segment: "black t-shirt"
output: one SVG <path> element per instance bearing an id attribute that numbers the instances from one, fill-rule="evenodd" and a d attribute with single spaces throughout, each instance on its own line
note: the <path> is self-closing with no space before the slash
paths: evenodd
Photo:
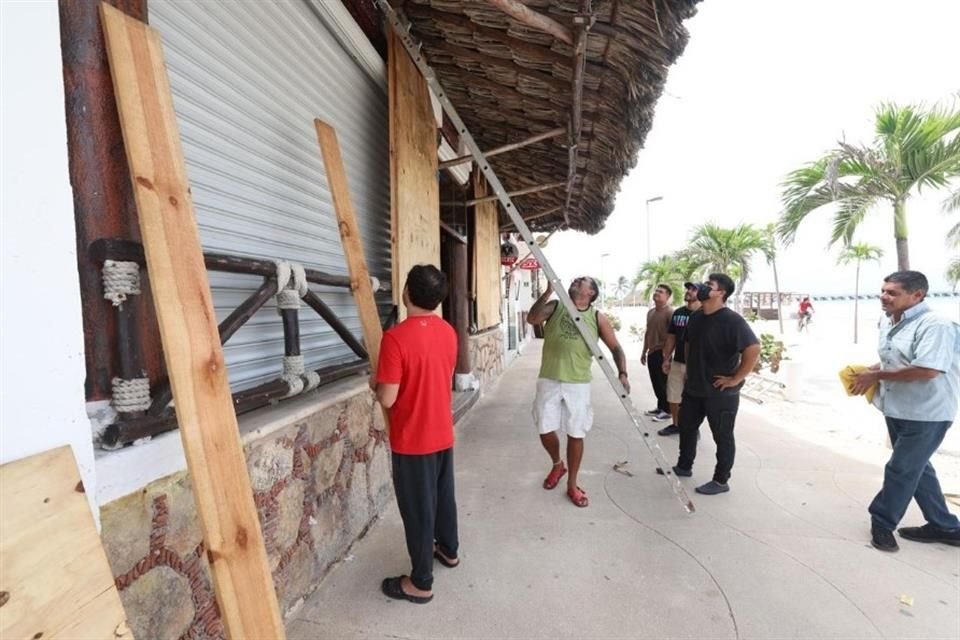
<path id="1" fill-rule="evenodd" d="M 727 307 L 723 307 L 710 315 L 700 312 L 692 315 L 686 329 L 686 340 L 689 347 L 689 357 L 687 361 L 687 380 L 683 391 L 694 396 L 704 397 L 723 394 L 738 393 L 740 386 L 722 391 L 713 387 L 714 376 L 730 376 L 739 368 L 742 350 L 759 342 L 756 336 L 742 316 Z"/>
<path id="2" fill-rule="evenodd" d="M 694 312 L 685 305 L 677 308 L 673 313 L 668 328 L 668 333 L 675 336 L 675 348 L 673 356 L 673 361 L 680 363 L 685 363 L 686 328 L 690 317 Z"/>

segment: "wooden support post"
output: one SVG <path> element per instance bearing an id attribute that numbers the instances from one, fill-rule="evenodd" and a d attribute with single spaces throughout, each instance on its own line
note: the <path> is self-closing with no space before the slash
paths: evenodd
<path id="1" fill-rule="evenodd" d="M 338 223 L 338 227 L 350 276 L 352 288 L 360 319 L 371 369 L 375 376 L 377 368 L 380 345 L 383 333 L 360 238 L 360 234 L 348 188 L 347 180 L 336 132 L 332 126 L 318 119 L 314 119 L 315 126 Z M 388 413 L 383 409 L 385 423 L 389 426 Z"/>
<path id="2" fill-rule="evenodd" d="M 159 33 L 106 4 L 101 4 L 101 16 L 150 278 L 184 451 L 221 615 L 228 636 L 233 639 L 256 638 L 284 639 L 285 634 L 238 430 L 203 257 Z"/>
<path id="3" fill-rule="evenodd" d="M 468 293 L 469 289 L 468 270 L 468 248 L 466 244 L 451 241 L 447 243 L 449 273 L 449 301 L 451 308 L 451 318 L 458 337 L 458 354 L 455 371 L 459 374 L 471 374 L 472 368 L 469 340 L 469 306 Z"/>

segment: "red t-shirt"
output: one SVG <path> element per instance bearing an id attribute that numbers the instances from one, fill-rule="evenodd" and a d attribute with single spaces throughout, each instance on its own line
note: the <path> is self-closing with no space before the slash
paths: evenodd
<path id="1" fill-rule="evenodd" d="M 376 381 L 380 383 L 400 385 L 396 401 L 389 410 L 390 428 L 390 443 L 392 452 L 409 455 L 422 455 L 438 452 L 452 447 L 454 442 L 452 408 L 452 381 L 458 352 L 457 337 L 454 328 L 440 317 L 431 314 L 411 317 L 384 333 L 381 345 Z"/>

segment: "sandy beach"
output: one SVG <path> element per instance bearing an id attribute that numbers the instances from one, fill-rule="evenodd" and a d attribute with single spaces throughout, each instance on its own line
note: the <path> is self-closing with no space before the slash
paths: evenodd
<path id="1" fill-rule="evenodd" d="M 741 411 L 757 415 L 791 435 L 861 461 L 883 465 L 889 456 L 889 445 L 882 415 L 862 398 L 847 396 L 839 383 L 838 372 L 847 364 L 871 364 L 877 361 L 877 322 L 881 314 L 878 300 L 860 300 L 859 344 L 853 344 L 853 301 L 816 302 L 816 314 L 808 330 L 797 333 L 794 309 L 785 312 L 783 340 L 787 349 L 786 358 L 778 375 L 764 370 L 763 375 L 782 381 L 787 387 L 781 392 L 771 392 L 765 395 L 761 404 L 745 400 L 741 405 Z M 948 433 L 933 461 L 945 493 L 960 495 L 960 429 L 955 425 Z M 618 335 L 628 350 L 628 358 L 638 358 L 641 344 L 630 332 L 631 325 L 644 326 L 647 308 L 643 307 L 612 307 L 607 310 L 620 318 L 622 327 Z M 956 321 L 960 298 L 943 298 L 930 300 L 932 310 Z M 781 338 L 777 321 L 758 321 L 751 324 L 757 334 L 768 333 Z M 646 376 L 634 376 L 634 386 L 650 391 Z"/>

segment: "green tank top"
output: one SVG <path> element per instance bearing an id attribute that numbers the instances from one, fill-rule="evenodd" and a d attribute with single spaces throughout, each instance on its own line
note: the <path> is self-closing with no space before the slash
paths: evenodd
<path id="1" fill-rule="evenodd" d="M 544 332 L 544 343 L 539 377 L 570 383 L 587 383 L 591 381 L 592 354 L 565 307 L 559 303 L 545 325 Z M 599 335 L 597 310 L 591 306 L 580 314 L 595 342 Z"/>

